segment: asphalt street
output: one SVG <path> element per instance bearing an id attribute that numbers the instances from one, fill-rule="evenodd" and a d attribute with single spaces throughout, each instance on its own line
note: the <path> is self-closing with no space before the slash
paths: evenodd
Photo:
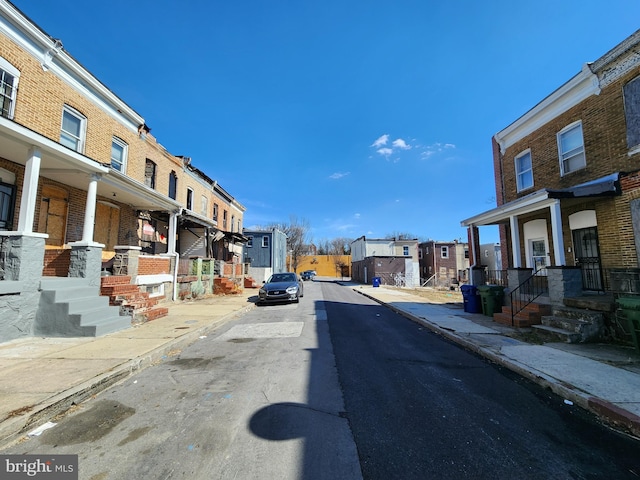
<path id="1" fill-rule="evenodd" d="M 373 301 L 332 283 L 322 283 L 332 342 L 347 414 L 359 452 L 363 477 L 367 479 L 515 479 L 559 479 L 636 478 L 640 469 L 637 442 L 603 427 L 590 415 L 578 407 L 566 404 L 563 399 L 505 369 L 490 363 Z"/>

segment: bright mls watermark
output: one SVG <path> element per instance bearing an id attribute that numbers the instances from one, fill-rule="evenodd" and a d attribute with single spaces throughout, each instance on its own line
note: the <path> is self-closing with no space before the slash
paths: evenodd
<path id="1" fill-rule="evenodd" d="M 37 479 L 60 480 L 78 480 L 78 455 L 0 455 L 0 478 L 10 480 Z"/>

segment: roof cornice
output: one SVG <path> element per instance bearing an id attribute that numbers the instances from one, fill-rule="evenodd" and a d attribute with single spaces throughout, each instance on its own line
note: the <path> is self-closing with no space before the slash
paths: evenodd
<path id="1" fill-rule="evenodd" d="M 506 149 L 528 135 L 532 133 L 550 121 L 592 95 L 598 95 L 601 91 L 597 75 L 592 72 L 589 64 L 585 64 L 580 72 L 567 82 L 506 128 L 495 134 L 495 140 L 500 146 L 501 153 L 504 153 Z"/>
<path id="2" fill-rule="evenodd" d="M 0 0 L 0 31 L 39 60 L 44 70 L 50 70 L 72 86 L 86 95 L 92 97 L 104 109 L 112 115 L 128 122 L 135 129 L 145 122 L 143 118 L 103 84 L 62 48 L 60 40 L 55 39 L 48 35 L 11 3 L 6 0 Z"/>

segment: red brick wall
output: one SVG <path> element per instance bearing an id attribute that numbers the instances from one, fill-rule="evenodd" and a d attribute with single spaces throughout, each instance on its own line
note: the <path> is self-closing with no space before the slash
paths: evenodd
<path id="1" fill-rule="evenodd" d="M 71 249 L 45 249 L 44 261 L 43 276 L 58 277 L 67 277 L 69 272 L 70 259 Z"/>
<path id="2" fill-rule="evenodd" d="M 166 258 L 147 256 L 140 256 L 138 266 L 138 275 L 145 275 L 166 274 L 170 273 L 170 258 Z"/>

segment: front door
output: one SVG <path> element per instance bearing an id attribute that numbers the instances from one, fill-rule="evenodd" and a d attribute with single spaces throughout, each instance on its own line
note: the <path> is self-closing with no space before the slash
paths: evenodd
<path id="1" fill-rule="evenodd" d="M 531 264 L 534 272 L 538 272 L 543 275 L 546 273 L 544 269 L 547 265 L 547 257 L 546 244 L 544 239 L 530 239 Z"/>
<path id="2" fill-rule="evenodd" d="M 598 237 L 597 227 L 589 227 L 572 231 L 573 240 L 576 264 L 581 267 L 582 272 L 583 286 L 584 290 L 592 290 L 599 291 L 603 290 L 601 266 L 600 263 Z"/>
<path id="3" fill-rule="evenodd" d="M 60 188 L 49 186 L 43 186 L 42 191 L 42 196 L 40 204 L 39 227 L 38 231 L 50 235 L 45 241 L 46 245 L 61 246 L 65 243 L 67 215 L 68 211 L 68 192 Z"/>

